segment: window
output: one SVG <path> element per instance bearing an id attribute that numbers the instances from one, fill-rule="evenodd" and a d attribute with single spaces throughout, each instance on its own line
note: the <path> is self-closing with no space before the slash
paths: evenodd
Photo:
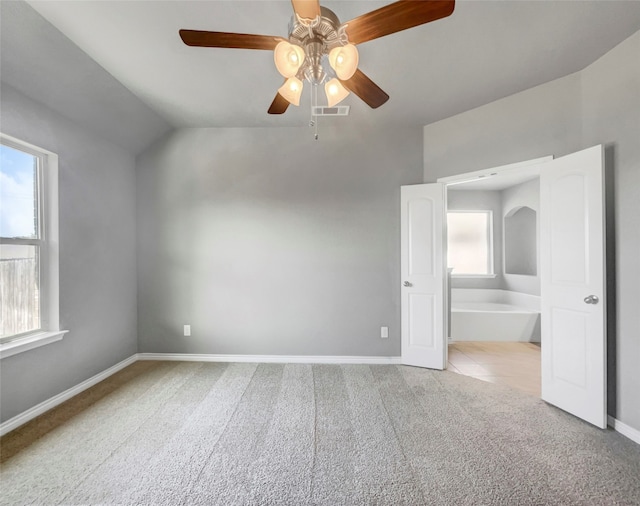
<path id="1" fill-rule="evenodd" d="M 4 357 L 61 339 L 58 320 L 57 206 L 57 156 L 53 154 L 4 135 L 0 135 L 0 356 Z"/>
<path id="2" fill-rule="evenodd" d="M 448 266 L 453 269 L 452 276 L 493 276 L 493 235 L 492 224 L 493 220 L 491 211 L 449 211 L 447 215 L 448 245 Z"/>

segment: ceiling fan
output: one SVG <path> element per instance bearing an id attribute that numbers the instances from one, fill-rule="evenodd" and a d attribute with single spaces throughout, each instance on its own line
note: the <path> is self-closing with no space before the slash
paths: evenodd
<path id="1" fill-rule="evenodd" d="M 290 104 L 299 105 L 304 79 L 316 86 L 324 83 L 329 107 L 333 107 L 352 92 L 374 109 L 388 101 L 389 96 L 358 68 L 359 59 L 356 45 L 449 16 L 454 10 L 455 0 L 400 0 L 355 18 L 345 23 L 340 23 L 338 18 L 331 10 L 320 6 L 319 0 L 292 0 L 294 14 L 290 22 L 288 39 L 276 36 L 192 30 L 179 30 L 183 42 L 189 46 L 269 50 L 273 50 L 275 65 L 286 81 L 280 88 L 268 110 L 268 114 L 283 114 Z"/>

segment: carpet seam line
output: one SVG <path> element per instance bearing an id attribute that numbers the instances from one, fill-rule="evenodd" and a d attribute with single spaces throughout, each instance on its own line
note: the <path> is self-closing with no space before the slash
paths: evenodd
<path id="1" fill-rule="evenodd" d="M 86 475 L 58 504 L 59 505 L 65 504 L 65 500 L 83 484 L 109 459 L 121 448 L 125 445 L 127 441 L 131 440 L 144 424 L 155 415 L 158 411 L 162 409 L 162 405 L 160 403 L 157 408 L 143 420 L 141 422 L 135 430 L 124 439 L 122 440 L 120 444 L 110 451 L 109 455 L 105 458 L 89 472 Z M 180 388 L 191 378 L 195 375 L 196 369 L 188 377 L 183 379 L 179 386 L 175 390 L 174 394 L 170 396 L 167 400 L 172 399 L 180 393 Z M 179 366 L 169 369 L 172 371 Z M 147 391 L 153 387 L 152 385 Z"/>
<path id="2" fill-rule="evenodd" d="M 57 503 L 59 505 L 64 504 L 68 497 L 70 496 L 84 483 L 109 459 L 128 441 L 132 438 L 149 419 L 160 409 L 160 404 L 157 409 L 143 420 L 134 431 L 121 441 L 121 443 L 111 450 L 107 456 L 89 472 L 63 497 L 61 501 Z M 156 384 L 154 383 L 144 392 L 147 393 Z M 171 398 L 178 394 L 179 389 L 176 389 L 174 393 L 170 398 Z M 180 384 L 180 386 L 184 385 L 187 381 L 186 377 Z M 170 368 L 169 372 L 173 371 L 178 366 Z"/>
<path id="3" fill-rule="evenodd" d="M 414 468 L 409 459 L 407 458 L 404 447 L 396 429 L 393 419 L 390 414 L 379 387 L 379 382 L 376 381 L 377 386 L 376 390 L 380 398 L 380 401 L 385 412 L 390 425 L 392 429 L 402 455 L 409 469 L 414 482 L 419 484 L 417 488 L 422 496 L 423 504 L 427 504 L 423 488 L 420 482 L 417 478 Z M 406 386 L 409 392 L 415 397 L 410 387 L 406 382 L 404 376 L 400 374 L 403 382 Z M 398 370 L 398 366 L 392 366 L 397 370 Z"/>
<path id="4" fill-rule="evenodd" d="M 141 394 L 141 396 L 147 394 L 149 390 L 151 390 L 155 384 L 154 382 L 154 384 L 144 389 L 144 390 Z M 168 368 L 168 371 L 163 374 L 163 376 L 167 375 L 169 371 L 171 371 L 176 368 L 174 367 L 176 366 Z M 63 504 L 63 503 L 67 496 L 68 498 L 68 494 L 63 497 L 62 501 L 57 503 L 58 505 Z M 109 393 L 105 398 L 107 398 L 113 394 L 113 392 Z M 83 480 L 84 481 L 90 473 L 88 473 Z M 30 503 L 31 504 L 36 504 L 35 500 L 34 502 Z"/>
<path id="5" fill-rule="evenodd" d="M 314 489 L 315 487 L 314 480 L 316 464 L 317 456 L 317 403 L 316 384 L 316 380 L 314 370 L 314 365 L 311 365 L 311 370 L 313 387 L 314 405 L 314 435 L 313 454 L 313 458 L 311 470 L 311 481 L 309 501 L 312 502 L 313 500 Z"/>
<path id="6" fill-rule="evenodd" d="M 250 380 L 247 383 L 240 397 L 237 401 L 233 411 L 227 420 L 224 427 L 212 447 L 211 451 L 203 464 L 196 477 L 192 481 L 188 491 L 185 494 L 181 503 L 184 506 L 186 498 L 193 489 L 195 485 L 199 480 L 211 459 L 216 447 L 228 428 L 230 422 L 234 417 L 248 390 L 250 385 L 253 381 L 258 368 L 259 363 L 253 370 Z"/>

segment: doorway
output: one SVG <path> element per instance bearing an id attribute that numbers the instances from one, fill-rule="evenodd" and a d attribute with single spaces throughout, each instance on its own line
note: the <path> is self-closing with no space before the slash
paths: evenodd
<path id="1" fill-rule="evenodd" d="M 468 181 L 491 178 L 499 172 L 519 173 L 525 170 L 537 170 L 540 175 L 539 259 L 538 263 L 540 274 L 541 388 L 542 399 L 599 427 L 606 428 L 606 321 L 604 237 L 604 180 L 603 147 L 599 145 L 553 160 L 549 157 L 500 168 L 494 172 L 482 171 L 441 179 L 436 183 L 401 187 L 401 360 L 403 364 L 439 369 L 446 368 L 448 347 L 448 295 L 451 285 L 446 274 L 447 244 L 446 232 L 447 187 Z M 526 294 L 513 295 L 518 306 L 527 300 Z M 525 268 L 531 264 L 527 262 L 514 262 Z"/>
<path id="2" fill-rule="evenodd" d="M 484 381 L 506 385 L 537 397 L 541 396 L 540 299 L 538 215 L 540 193 L 539 169 L 518 170 L 513 168 L 507 171 L 498 169 L 489 170 L 491 176 L 447 184 L 447 250 L 448 284 L 450 292 L 447 370 Z"/>

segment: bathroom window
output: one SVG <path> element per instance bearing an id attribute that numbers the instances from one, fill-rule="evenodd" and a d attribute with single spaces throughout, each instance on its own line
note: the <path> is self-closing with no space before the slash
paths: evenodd
<path id="1" fill-rule="evenodd" d="M 453 269 L 451 275 L 468 277 L 479 276 L 494 276 L 493 261 L 493 217 L 491 211 L 482 210 L 474 211 L 451 211 L 447 213 L 448 247 L 448 266 Z"/>

